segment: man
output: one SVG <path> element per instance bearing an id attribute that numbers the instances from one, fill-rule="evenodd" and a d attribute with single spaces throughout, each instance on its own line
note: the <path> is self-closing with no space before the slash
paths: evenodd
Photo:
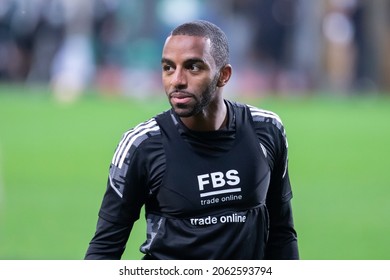
<path id="1" fill-rule="evenodd" d="M 107 189 L 100 209 L 97 229 L 86 254 L 85 259 L 120 259 L 134 222 L 139 218 L 140 210 L 145 204 L 147 227 L 147 239 L 139 248 L 145 255 L 144 259 L 298 259 L 297 237 L 294 228 L 290 200 L 292 196 L 287 167 L 287 142 L 282 124 L 278 116 L 268 111 L 226 100 L 222 97 L 222 90 L 232 76 L 227 38 L 220 28 L 206 21 L 196 21 L 183 24 L 172 31 L 165 43 L 162 54 L 162 80 L 167 96 L 172 108 L 139 125 L 125 133 L 116 150 L 110 168 Z"/>

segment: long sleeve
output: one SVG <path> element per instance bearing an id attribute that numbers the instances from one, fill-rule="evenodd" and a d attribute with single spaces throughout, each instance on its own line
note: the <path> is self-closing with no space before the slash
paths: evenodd
<path id="1" fill-rule="evenodd" d="M 294 259 L 299 259 L 297 236 L 294 226 L 292 206 L 291 207 L 292 191 L 289 176 L 287 154 L 287 145 L 280 145 L 282 152 L 279 160 L 275 162 L 270 184 L 269 192 L 267 198 L 267 205 L 270 219 L 269 236 L 265 255 L 266 259 L 277 259 L 281 260 Z"/>
<path id="2" fill-rule="evenodd" d="M 271 259 L 278 260 L 299 259 L 299 256 L 297 240 L 297 235 L 294 227 L 292 210 L 290 201 L 282 203 L 278 205 L 272 205 L 269 207 L 270 223 L 269 237 L 266 249 L 265 259 Z"/>
<path id="3" fill-rule="evenodd" d="M 161 160 L 163 152 L 161 141 L 155 139 L 159 134 L 158 127 L 155 121 L 152 119 L 125 133 L 122 138 L 116 149 L 110 166 L 106 189 L 101 205 L 95 234 L 90 243 L 84 259 L 120 259 L 125 249 L 132 228 L 135 221 L 139 219 L 142 206 L 144 205 L 149 190 L 161 175 L 163 165 Z"/>
<path id="4" fill-rule="evenodd" d="M 266 201 L 269 217 L 269 232 L 265 255 L 265 259 L 299 259 L 298 245 L 297 240 L 297 234 L 294 227 L 292 207 L 291 205 L 292 193 L 288 169 L 288 143 L 284 127 L 280 118 L 273 112 L 252 108 L 256 131 L 260 144 L 267 159 L 271 170 L 271 178 Z"/>
<path id="5" fill-rule="evenodd" d="M 97 224 L 96 232 L 93 238 L 89 244 L 89 246 L 85 256 L 85 260 L 119 260 L 124 252 L 125 248 L 130 232 L 132 228 L 133 224 L 125 225 L 113 223 L 103 219 L 104 218 L 99 218 Z"/>

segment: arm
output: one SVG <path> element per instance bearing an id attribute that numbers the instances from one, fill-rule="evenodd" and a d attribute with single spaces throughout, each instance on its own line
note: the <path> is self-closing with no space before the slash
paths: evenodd
<path id="1" fill-rule="evenodd" d="M 284 129 L 278 131 L 279 138 L 275 138 L 275 155 L 268 195 L 267 196 L 267 206 L 268 208 L 270 221 L 269 236 L 265 255 L 266 259 L 277 259 L 281 260 L 292 259 L 299 259 L 297 240 L 297 235 L 294 228 L 293 215 L 291 203 L 292 193 L 288 170 L 287 141 L 284 134 Z"/>
<path id="2" fill-rule="evenodd" d="M 85 258 L 87 260 L 119 260 L 124 252 L 125 248 L 130 232 L 132 228 L 133 224 L 127 225 L 116 224 L 103 219 L 99 217 L 95 234 L 89 245 L 89 247 L 86 253 Z"/>
<path id="3" fill-rule="evenodd" d="M 294 259 L 299 259 L 299 255 L 297 241 L 297 235 L 294 227 L 293 216 L 290 197 L 288 196 L 283 200 L 271 200 L 267 202 L 267 208 L 268 206 L 270 220 L 269 237 L 266 249 L 265 259 L 277 259 L 281 260 Z M 288 181 L 288 174 L 286 180 Z"/>
<path id="4" fill-rule="evenodd" d="M 260 142 L 266 150 L 265 156 L 268 161 L 271 171 L 271 179 L 266 201 L 270 221 L 269 230 L 269 235 L 265 255 L 265 259 L 298 259 L 299 257 L 297 242 L 297 235 L 294 227 L 291 203 L 292 193 L 288 171 L 288 146 L 284 128 L 280 118 L 272 112 L 251 107 L 254 124 L 257 136 Z"/>
<path id="5" fill-rule="evenodd" d="M 120 259 L 123 253 L 132 228 L 134 223 L 139 217 L 141 208 L 144 204 L 147 194 L 148 175 L 150 171 L 149 163 L 154 161 L 155 151 L 161 150 L 157 144 L 157 148 L 152 147 L 152 151 L 145 152 L 143 148 L 151 146 L 147 144 L 143 145 L 150 135 L 145 135 L 145 126 L 141 125 L 139 127 L 125 133 L 114 154 L 110 167 L 109 176 L 106 189 L 99 213 L 99 217 L 95 234 L 90 243 L 86 254 L 85 259 Z M 145 137 L 140 139 L 140 135 Z"/>
<path id="6" fill-rule="evenodd" d="M 120 259 L 123 253 L 134 223 L 139 217 L 140 210 L 143 204 L 144 198 L 144 190 L 141 183 L 136 179 L 138 172 L 134 171 L 138 168 L 130 166 L 129 170 L 135 169 L 131 172 L 127 172 L 123 174 L 124 170 L 118 168 L 117 166 L 111 165 L 107 188 L 100 208 L 96 231 L 90 243 L 84 259 Z"/>

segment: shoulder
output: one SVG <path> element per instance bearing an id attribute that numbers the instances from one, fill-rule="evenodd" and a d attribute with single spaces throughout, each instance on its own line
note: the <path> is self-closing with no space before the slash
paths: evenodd
<path id="1" fill-rule="evenodd" d="M 283 139 L 287 146 L 286 133 L 286 132 L 282 121 L 278 114 L 272 111 L 259 108 L 251 105 L 245 105 L 249 108 L 254 124 L 256 130 L 261 129 L 267 128 L 273 130 L 275 133 L 280 135 Z"/>
<path id="2" fill-rule="evenodd" d="M 270 123 L 274 125 L 277 128 L 284 131 L 284 128 L 283 123 L 279 115 L 272 111 L 267 110 L 258 108 L 251 105 L 246 105 L 249 109 L 254 122 L 255 123 Z"/>
<path id="3" fill-rule="evenodd" d="M 253 121 L 255 128 L 266 126 L 271 126 L 278 130 L 278 131 L 282 133 L 283 136 L 285 136 L 285 131 L 283 123 L 281 119 L 278 114 L 272 111 L 259 108 L 252 105 L 246 104 L 241 103 L 232 101 L 228 101 L 229 105 L 234 108 L 248 111 Z"/>
<path id="4" fill-rule="evenodd" d="M 255 131 L 258 137 L 260 142 L 264 144 L 270 154 L 273 154 L 276 160 L 278 154 L 282 154 L 286 152 L 288 147 L 288 143 L 285 128 L 281 119 L 278 114 L 272 111 L 263 109 L 250 105 L 246 105 L 249 109 L 253 122 Z"/>
<path id="5" fill-rule="evenodd" d="M 253 121 L 255 131 L 260 143 L 262 149 L 269 161 L 272 170 L 279 167 L 279 170 L 283 170 L 282 177 L 285 176 L 287 168 L 287 163 L 288 143 L 284 126 L 282 121 L 278 114 L 274 112 L 267 110 L 262 109 L 249 105 L 247 105 L 250 111 Z"/>
<path id="6" fill-rule="evenodd" d="M 249 110 L 250 113 L 254 122 L 270 122 L 278 126 L 283 126 L 281 119 L 278 115 L 274 112 L 256 107 L 252 105 L 237 102 L 228 100 L 226 100 L 229 105 L 230 106 L 237 109 L 248 110 Z"/>
<path id="7" fill-rule="evenodd" d="M 153 118 L 141 123 L 125 132 L 122 137 L 116 149 L 112 160 L 112 164 L 120 168 L 123 164 L 126 158 L 131 157 L 142 144 L 149 142 L 148 140 L 154 139 L 161 134 L 160 128 L 154 116 Z"/>

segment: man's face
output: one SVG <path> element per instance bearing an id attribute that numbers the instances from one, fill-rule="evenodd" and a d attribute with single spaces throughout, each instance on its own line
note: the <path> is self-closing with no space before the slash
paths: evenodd
<path id="1" fill-rule="evenodd" d="M 162 79 L 165 91 L 172 107 L 180 117 L 190 117 L 196 115 L 209 105 L 213 99 L 217 88 L 218 78 L 218 74 L 214 60 L 210 53 L 211 44 L 209 39 L 203 37 L 180 35 L 167 37 L 162 55 Z"/>

